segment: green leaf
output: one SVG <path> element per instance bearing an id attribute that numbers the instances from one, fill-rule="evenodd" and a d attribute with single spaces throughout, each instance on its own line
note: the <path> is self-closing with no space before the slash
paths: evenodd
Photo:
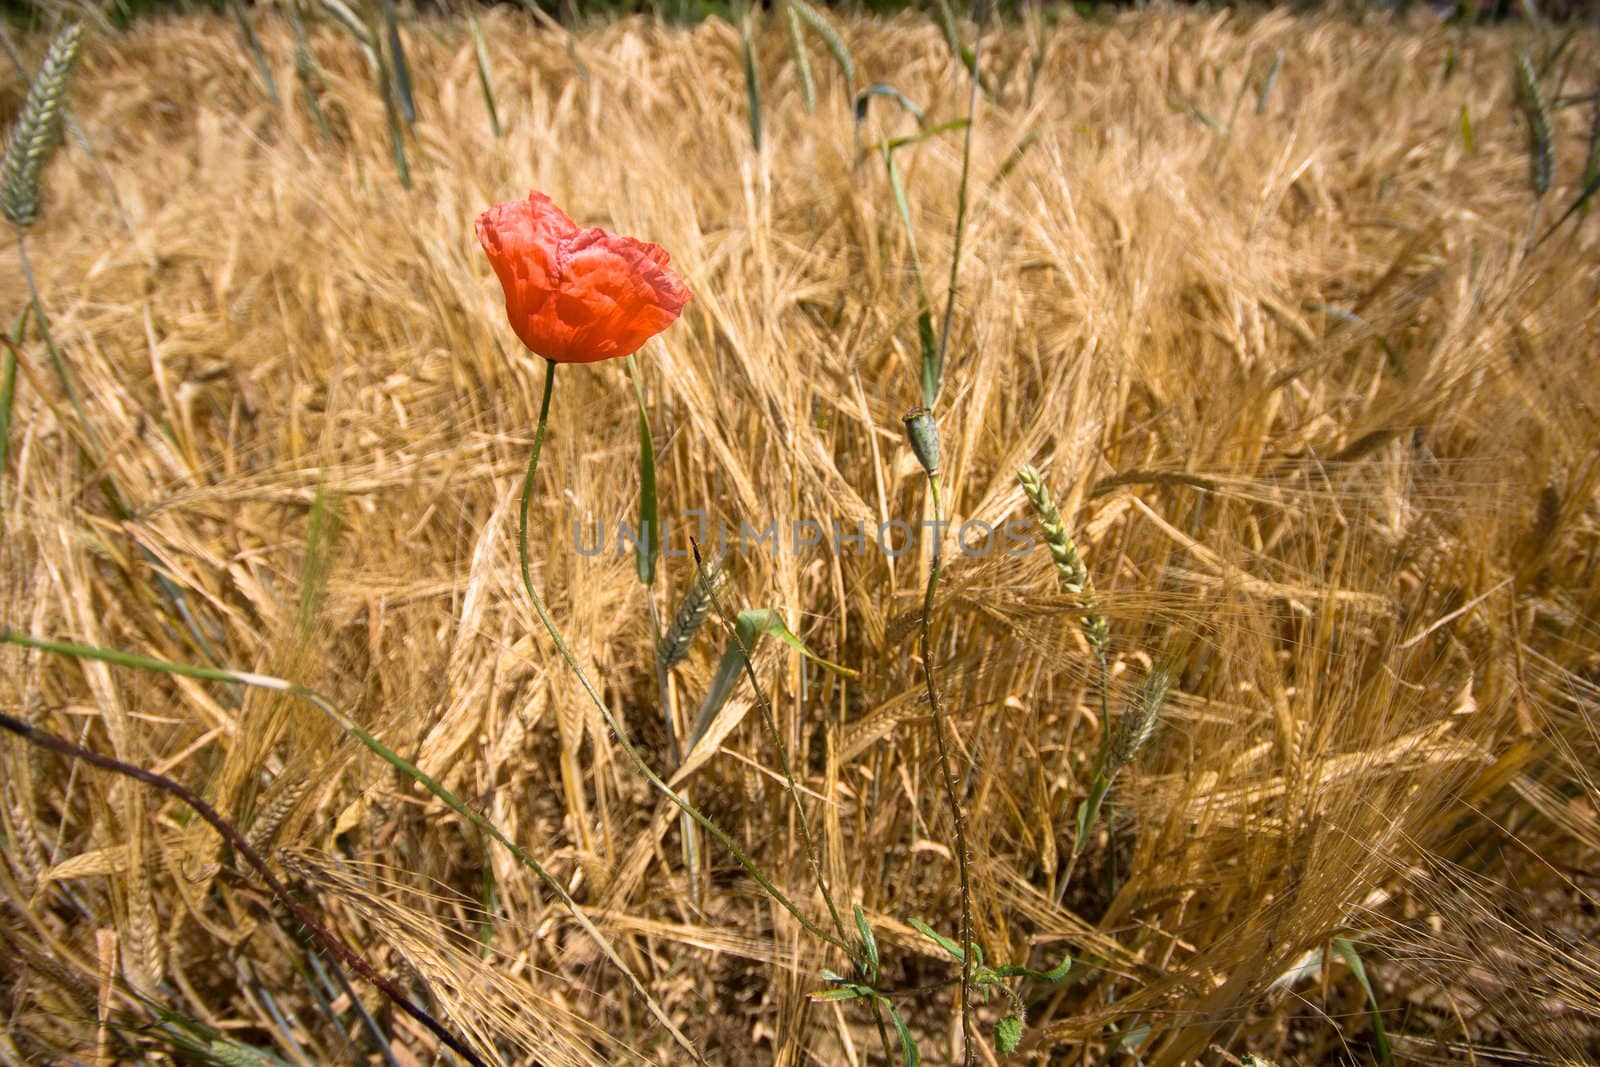
<path id="1" fill-rule="evenodd" d="M 747 14 L 740 24 L 748 112 L 753 146 L 759 152 L 762 145 L 762 124 L 759 82 L 753 45 L 749 30 L 749 18 Z"/>
<path id="2" fill-rule="evenodd" d="M 689 749 L 694 746 L 731 696 L 741 676 L 745 654 L 753 655 L 762 635 L 772 634 L 823 668 L 845 677 L 855 677 L 858 672 L 822 659 L 810 651 L 800 639 L 789 630 L 780 614 L 775 609 L 751 609 L 740 613 L 735 620 L 736 640 L 730 640 L 718 664 L 703 702 L 697 713 L 688 743 Z"/>
<path id="3" fill-rule="evenodd" d="M 1090 796 L 1078 807 L 1076 833 L 1073 851 L 1075 856 L 1086 846 L 1089 832 L 1093 827 L 1097 818 L 1105 795 L 1109 788 L 1110 783 L 1105 774 L 1101 772 L 1092 783 Z"/>
<path id="4" fill-rule="evenodd" d="M 1352 942 L 1347 939 L 1334 938 L 1331 945 L 1351 969 L 1367 996 L 1379 1061 L 1386 1067 L 1394 1067 L 1394 1059 L 1374 990 Z"/>
<path id="5" fill-rule="evenodd" d="M 277 103 L 280 98 L 273 74 L 256 35 L 238 0 L 232 0 L 229 6 L 239 32 L 251 54 L 266 93 L 272 102 Z"/>
<path id="6" fill-rule="evenodd" d="M 332 567 L 332 555 L 341 527 L 341 495 L 319 484 L 315 491 L 309 517 L 307 542 L 302 566 L 301 583 L 294 632 L 296 643 L 310 641 L 320 613 Z"/>
<path id="7" fill-rule="evenodd" d="M 836 1002 L 869 999 L 875 996 L 875 991 L 865 987 L 851 984 L 838 989 L 815 992 L 808 994 L 808 999 L 814 1002 Z"/>
<path id="8" fill-rule="evenodd" d="M 1469 153 L 1473 152 L 1475 144 L 1474 129 L 1468 105 L 1464 102 L 1460 110 L 1459 121 L 1461 139 L 1465 150 Z"/>
<path id="9" fill-rule="evenodd" d="M 892 100 L 913 116 L 919 126 L 925 125 L 926 119 L 924 111 L 917 105 L 892 86 L 885 83 L 875 83 L 862 90 L 856 95 L 854 105 L 855 120 L 859 124 L 865 121 L 870 101 L 872 97 L 882 97 Z"/>
<path id="10" fill-rule="evenodd" d="M 737 643 L 730 642 L 719 661 L 696 717 L 686 745 L 687 750 L 695 746 L 731 696 L 734 688 L 742 674 L 743 658 Z"/>
<path id="11" fill-rule="evenodd" d="M 475 57 L 481 87 L 494 136 L 499 139 L 502 133 L 491 82 L 492 72 L 486 44 L 478 19 L 469 10 L 468 15 L 469 26 L 473 40 Z"/>
<path id="12" fill-rule="evenodd" d="M 933 325 L 931 310 L 925 309 L 918 313 L 918 331 L 921 360 L 921 381 L 924 406 L 931 407 L 937 398 L 942 378 L 942 361 L 940 357 L 938 342 Z"/>
<path id="13" fill-rule="evenodd" d="M 1281 72 L 1284 60 L 1283 53 L 1280 51 L 1275 53 L 1274 60 L 1258 97 L 1256 111 L 1256 115 L 1265 115 L 1269 99 Z"/>
<path id="14" fill-rule="evenodd" d="M 17 366 L 15 344 L 21 341 L 30 305 L 25 305 L 17 320 L 13 345 L 7 345 L 0 369 L 0 478 L 4 477 L 8 453 L 9 429 L 14 400 Z"/>
<path id="15" fill-rule="evenodd" d="M 626 361 L 633 381 L 638 413 L 640 481 L 640 529 L 644 542 L 636 556 L 636 571 L 642 584 L 649 586 L 653 584 L 657 559 L 661 550 L 661 527 L 659 515 L 653 444 L 640 374 L 635 357 L 629 354 Z"/>
<path id="16" fill-rule="evenodd" d="M 1142 1023 L 1127 1030 L 1118 1042 L 1120 1047 L 1131 1052 L 1137 1050 L 1149 1037 L 1152 1031 L 1152 1026 L 1148 1023 Z"/>
<path id="17" fill-rule="evenodd" d="M 782 616 L 774 609 L 757 609 L 739 613 L 736 629 L 753 653 L 755 639 L 761 634 L 772 634 L 821 667 L 842 677 L 853 678 L 858 676 L 858 671 L 823 659 L 814 654 L 786 625 Z"/>
<path id="18" fill-rule="evenodd" d="M 919 932 L 934 941 L 954 959 L 959 962 L 965 962 L 965 953 L 956 942 L 940 934 L 920 919 L 910 918 L 908 923 Z"/>
<path id="19" fill-rule="evenodd" d="M 409 66 L 401 39 L 393 0 L 386 0 L 384 11 L 388 44 L 393 70 L 394 85 L 400 105 L 408 126 L 414 126 L 416 119 L 416 108 Z"/>
<path id="20" fill-rule="evenodd" d="M 892 150 L 911 146 L 947 132 L 964 129 L 970 124 L 970 120 L 962 117 L 925 128 L 914 134 L 888 139 L 870 146 L 871 150 L 880 151 L 885 149 Z"/>
<path id="21" fill-rule="evenodd" d="M 857 904 L 854 908 L 855 920 L 862 937 L 862 942 L 865 953 L 873 971 L 876 972 L 880 965 L 880 958 L 878 946 L 873 932 L 865 917 L 863 909 Z"/>
<path id="22" fill-rule="evenodd" d="M 886 1007 L 896 1031 L 902 1055 L 903 1067 L 920 1067 L 920 1053 L 905 1021 L 892 1002 L 880 997 L 878 1001 Z"/>
<path id="23" fill-rule="evenodd" d="M 997 1022 L 994 1029 L 994 1043 L 997 1051 L 1002 1054 L 1008 1054 L 1016 1050 L 1020 1043 L 1023 1035 L 1023 1022 L 1021 1018 L 1013 1015 L 1004 1017 Z"/>
<path id="24" fill-rule="evenodd" d="M 1008 965 L 993 969 L 998 978 L 1020 977 L 1048 984 L 1060 983 L 1067 975 L 1071 968 L 1073 961 L 1069 953 L 1056 968 L 1047 971 L 1038 971 L 1019 965 Z"/>

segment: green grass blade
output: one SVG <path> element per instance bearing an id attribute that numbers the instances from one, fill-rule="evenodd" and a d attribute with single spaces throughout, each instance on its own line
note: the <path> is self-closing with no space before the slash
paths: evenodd
<path id="1" fill-rule="evenodd" d="M 747 107 L 753 148 L 759 153 L 762 146 L 762 120 L 760 88 L 753 43 L 749 28 L 750 15 L 746 14 L 740 21 L 740 27 Z"/>
<path id="2" fill-rule="evenodd" d="M 275 103 L 279 102 L 280 98 L 276 83 L 263 50 L 239 0 L 230 0 L 230 9 L 237 27 L 252 57 L 266 93 L 270 100 Z"/>
<path id="3" fill-rule="evenodd" d="M 978 50 L 982 42 L 982 25 L 980 21 L 979 35 L 975 40 L 969 68 L 972 79 L 969 94 L 967 124 L 965 129 L 952 252 L 945 307 L 938 340 L 936 356 L 930 368 L 925 355 L 923 369 L 924 406 L 932 408 L 939 392 L 951 334 L 967 218 L 973 127 L 976 116 L 979 89 L 983 85 L 978 60 Z"/>
<path id="4" fill-rule="evenodd" d="M 15 345 L 19 345 L 26 326 L 27 306 L 19 314 L 10 344 L 6 344 L 4 354 L 0 358 L 0 481 L 5 477 L 9 451 L 9 427 L 14 401 L 17 366 Z M 3 528 L 3 515 L 0 515 L 0 528 Z"/>
<path id="5" fill-rule="evenodd" d="M 913 1037 L 903 1017 L 893 1003 L 885 998 L 880 997 L 877 1001 L 886 1007 L 896 1031 L 902 1057 L 902 1067 L 920 1067 L 920 1053 Z"/>
<path id="6" fill-rule="evenodd" d="M 880 965 L 880 955 L 878 945 L 874 934 L 860 906 L 856 905 L 854 909 L 854 916 L 857 928 L 862 938 L 862 944 L 867 960 L 875 974 Z"/>
<path id="7" fill-rule="evenodd" d="M 1282 69 L 1284 61 L 1284 54 L 1279 51 L 1275 53 L 1273 62 L 1264 82 L 1257 101 L 1256 114 L 1260 116 L 1266 113 L 1268 103 Z"/>
<path id="8" fill-rule="evenodd" d="M 309 518 L 309 530 L 302 571 L 302 579 L 296 617 L 295 636 L 297 643 L 307 641 L 313 636 L 332 568 L 332 550 L 341 529 L 340 509 L 342 500 L 336 492 L 331 494 L 320 485 L 315 492 Z"/>
<path id="9" fill-rule="evenodd" d="M 1530 251 L 1540 245 L 1574 214 L 1587 211 L 1590 201 L 1600 189 L 1600 171 L 1589 178 L 1588 182 L 1574 201 L 1531 247 Z"/>
<path id="10" fill-rule="evenodd" d="M 976 51 L 961 45 L 953 10 L 948 0 L 938 0 L 938 7 L 941 25 L 952 57 L 958 61 L 979 84 L 986 93 L 990 91 L 988 85 L 983 83 L 979 69 Z"/>
<path id="11" fill-rule="evenodd" d="M 967 128 L 970 124 L 969 119 L 954 119 L 926 128 L 914 134 L 888 139 L 869 146 L 872 150 L 879 151 L 886 149 L 892 150 L 915 145 L 944 133 Z"/>
<path id="12" fill-rule="evenodd" d="M 474 47 L 475 58 L 481 87 L 494 136 L 498 139 L 503 135 L 492 87 L 492 72 L 485 39 L 477 16 L 469 12 L 468 19 Z"/>
<path id="13" fill-rule="evenodd" d="M 891 100 L 898 104 L 915 118 L 919 126 L 925 125 L 926 119 L 924 110 L 891 85 L 884 83 L 875 83 L 857 93 L 854 99 L 854 111 L 855 119 L 858 124 L 865 122 L 871 98 L 879 97 Z"/>
<path id="14" fill-rule="evenodd" d="M 771 634 L 790 646 L 819 666 L 842 677 L 853 678 L 859 674 L 856 670 L 825 660 L 815 654 L 787 626 L 781 615 L 774 609 L 754 609 L 739 613 L 737 621 L 738 634 L 750 644 L 762 634 Z"/>
<path id="15" fill-rule="evenodd" d="M 411 76 L 401 36 L 399 32 L 397 16 L 393 0 L 385 0 L 384 11 L 385 27 L 397 99 L 408 126 L 416 124 L 416 109 Z"/>
<path id="16" fill-rule="evenodd" d="M 378 90 L 384 106 L 386 123 L 389 134 L 398 177 L 402 188 L 408 191 L 413 187 L 404 142 L 404 137 L 389 60 L 383 48 L 375 49 Z"/>
<path id="17" fill-rule="evenodd" d="M 736 642 L 730 640 L 720 660 L 697 713 L 686 744 L 686 750 L 692 750 L 726 704 L 742 674 L 743 662 L 743 653 Z M 751 640 L 747 646 L 753 655 L 755 641 Z"/>
<path id="18" fill-rule="evenodd" d="M 1335 938 L 1332 942 L 1333 948 L 1351 969 L 1365 993 L 1369 1006 L 1379 1061 L 1386 1067 L 1394 1067 L 1395 1060 L 1385 1029 L 1375 992 L 1352 942 L 1347 939 Z"/>
<path id="19" fill-rule="evenodd" d="M 815 84 L 804 42 L 799 17 L 792 3 L 785 5 L 784 12 L 785 25 L 788 41 L 801 89 L 803 106 L 807 114 L 813 114 L 815 109 Z"/>
<path id="20" fill-rule="evenodd" d="M 1048 971 L 1038 971 L 1019 965 L 1002 966 L 994 969 L 995 976 L 1002 978 L 1019 977 L 1047 984 L 1056 984 L 1064 980 L 1072 967 L 1073 959 L 1070 954 L 1065 956 L 1060 964 Z"/>
<path id="21" fill-rule="evenodd" d="M 924 407 L 931 407 L 938 394 L 942 371 L 938 340 L 933 324 L 931 299 L 927 290 L 904 186 L 894 154 L 885 144 L 881 151 L 898 212 L 907 236 L 908 252 L 918 303 L 917 323 L 920 355 L 920 379 Z M 859 124 L 865 113 L 865 102 L 873 95 L 889 95 L 920 116 L 920 112 L 896 91 L 887 86 L 872 86 L 857 97 L 857 119 Z"/>

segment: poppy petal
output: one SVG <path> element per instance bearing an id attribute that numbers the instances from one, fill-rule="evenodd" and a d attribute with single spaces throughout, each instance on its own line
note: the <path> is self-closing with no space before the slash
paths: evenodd
<path id="1" fill-rule="evenodd" d="M 678 275 L 667 266 L 669 255 L 662 247 L 597 228 L 581 229 L 547 197 L 534 191 L 526 200 L 496 205 L 477 219 L 477 234 L 504 289 L 509 322 L 523 343 L 537 354 L 558 362 L 588 362 L 630 354 L 674 322 L 693 295 Z"/>

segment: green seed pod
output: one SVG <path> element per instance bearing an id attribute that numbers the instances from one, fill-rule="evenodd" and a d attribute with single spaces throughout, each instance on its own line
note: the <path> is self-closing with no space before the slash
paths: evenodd
<path id="1" fill-rule="evenodd" d="M 907 438 L 918 460 L 929 476 L 936 476 L 940 469 L 940 449 L 937 423 L 931 410 L 923 406 L 902 416 Z"/>

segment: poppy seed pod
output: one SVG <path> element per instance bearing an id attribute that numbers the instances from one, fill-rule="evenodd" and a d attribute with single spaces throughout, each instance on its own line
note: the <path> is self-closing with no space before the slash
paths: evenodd
<path id="1" fill-rule="evenodd" d="M 925 407 L 906 413 L 903 417 L 906 435 L 915 455 L 929 476 L 937 476 L 940 468 L 940 449 L 937 423 L 931 410 Z"/>
<path id="2" fill-rule="evenodd" d="M 597 228 L 581 229 L 543 193 L 531 192 L 527 199 L 497 204 L 476 219 L 476 233 L 503 287 L 510 326 L 532 352 L 556 363 L 587 363 L 631 355 L 653 336 L 671 326 L 693 295 L 678 275 L 668 267 L 669 254 L 659 246 Z"/>

